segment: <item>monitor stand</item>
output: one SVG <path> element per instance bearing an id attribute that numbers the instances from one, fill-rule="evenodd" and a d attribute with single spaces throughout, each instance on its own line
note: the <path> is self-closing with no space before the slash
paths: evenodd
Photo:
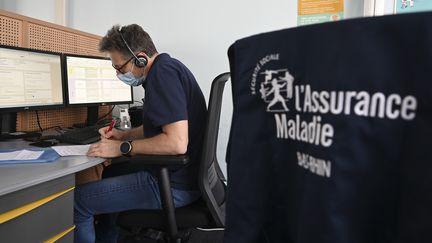
<path id="1" fill-rule="evenodd" d="M 2 127 L 3 119 L 3 114 L 0 114 L 0 137 L 2 133 L 3 135 L 3 125 Z"/>
<path id="2" fill-rule="evenodd" d="M 99 106 L 91 106 L 87 107 L 87 126 L 91 126 L 96 124 L 98 120 L 99 112 Z"/>
<path id="3" fill-rule="evenodd" d="M 34 137 L 40 137 L 42 133 L 36 132 L 16 132 L 15 125 L 16 127 L 16 113 L 0 113 L 0 141 L 3 140 Z"/>
<path id="4" fill-rule="evenodd" d="M 14 132 L 15 132 L 14 121 L 15 123 L 16 117 L 16 113 L 0 113 L 0 139 L 4 137 L 9 137 L 9 133 Z"/>

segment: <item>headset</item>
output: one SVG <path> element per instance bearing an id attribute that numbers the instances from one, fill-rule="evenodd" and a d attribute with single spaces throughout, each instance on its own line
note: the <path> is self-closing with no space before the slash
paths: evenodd
<path id="1" fill-rule="evenodd" d="M 134 60 L 134 65 L 137 67 L 141 68 L 146 66 L 148 62 L 147 58 L 145 56 L 141 55 L 135 55 L 135 54 L 130 47 L 124 38 L 121 31 L 122 31 L 122 27 L 120 27 L 119 32 L 121 38 L 128 50 L 133 56 Z"/>

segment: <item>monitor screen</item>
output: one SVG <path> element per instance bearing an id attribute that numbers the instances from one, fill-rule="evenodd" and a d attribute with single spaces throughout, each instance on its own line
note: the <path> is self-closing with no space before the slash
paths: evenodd
<path id="1" fill-rule="evenodd" d="M 68 98 L 68 104 L 72 105 L 107 104 L 111 104 L 132 103 L 133 99 L 132 92 L 132 87 L 120 81 L 116 75 L 116 70 L 112 67 L 110 59 L 95 57 L 89 57 L 66 55 L 65 59 L 67 74 Z"/>
<path id="2" fill-rule="evenodd" d="M 61 106 L 64 104 L 63 97 L 63 91 L 61 61 L 61 54 L 52 53 L 20 48 L 0 46 L 0 110 L 10 110 L 33 109 L 46 107 Z"/>

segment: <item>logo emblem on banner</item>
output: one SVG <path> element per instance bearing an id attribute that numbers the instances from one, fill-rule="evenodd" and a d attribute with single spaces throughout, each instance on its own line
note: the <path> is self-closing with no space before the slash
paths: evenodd
<path id="1" fill-rule="evenodd" d="M 260 83 L 260 87 L 259 92 L 261 93 L 261 97 L 267 104 L 267 111 L 272 112 L 284 112 L 289 111 L 287 104 L 288 101 L 293 98 L 293 87 L 294 77 L 289 73 L 288 69 L 281 69 L 277 70 L 266 70 L 260 73 L 264 77 L 264 81 Z"/>

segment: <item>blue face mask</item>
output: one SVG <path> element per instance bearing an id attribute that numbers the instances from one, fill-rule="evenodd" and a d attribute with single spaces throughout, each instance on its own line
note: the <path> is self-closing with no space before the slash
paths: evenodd
<path id="1" fill-rule="evenodd" d="M 128 85 L 133 86 L 137 86 L 141 85 L 145 82 L 146 76 L 144 75 L 140 77 L 136 78 L 132 72 L 132 71 L 130 71 L 124 74 L 117 74 L 117 77 L 123 82 Z M 131 69 L 133 70 L 133 68 Z"/>

